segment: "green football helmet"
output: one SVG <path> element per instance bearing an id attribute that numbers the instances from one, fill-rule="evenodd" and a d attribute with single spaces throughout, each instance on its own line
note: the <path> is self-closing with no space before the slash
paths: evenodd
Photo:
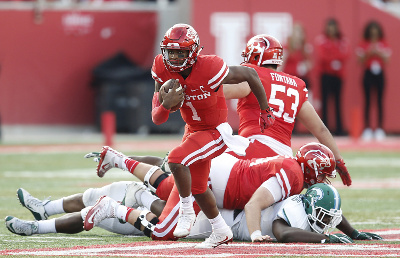
<path id="1" fill-rule="evenodd" d="M 323 183 L 319 183 L 310 187 L 307 191 L 303 197 L 303 203 L 308 219 L 311 228 L 316 232 L 321 234 L 325 233 L 326 234 L 333 230 L 340 223 L 342 219 L 341 203 L 341 199 L 339 194 L 337 190 L 331 185 Z"/>

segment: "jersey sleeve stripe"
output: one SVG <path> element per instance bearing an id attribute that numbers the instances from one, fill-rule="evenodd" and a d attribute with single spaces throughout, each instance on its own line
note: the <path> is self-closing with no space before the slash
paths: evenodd
<path id="1" fill-rule="evenodd" d="M 222 81 L 227 75 L 229 72 L 229 67 L 228 67 L 225 62 L 223 66 L 221 69 L 213 78 L 208 81 L 208 85 L 210 85 L 210 88 L 213 89 L 220 85 Z"/>
<path id="2" fill-rule="evenodd" d="M 284 169 L 282 167 L 280 170 L 280 173 L 277 173 L 276 176 L 280 185 L 281 185 L 282 189 L 282 195 L 284 199 L 290 196 L 291 192 L 291 186 L 288 178 Z M 285 189 L 286 187 L 286 191 Z"/>
<path id="3" fill-rule="evenodd" d="M 163 83 L 163 80 L 157 76 L 157 74 L 152 71 L 151 72 L 153 79 L 160 83 Z"/>

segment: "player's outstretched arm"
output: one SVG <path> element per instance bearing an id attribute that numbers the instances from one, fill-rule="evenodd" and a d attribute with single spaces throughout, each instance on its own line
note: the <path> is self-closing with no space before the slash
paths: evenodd
<path id="1" fill-rule="evenodd" d="M 342 234 L 336 234 L 326 235 L 308 231 L 302 229 L 291 227 L 282 219 L 277 219 L 273 222 L 272 229 L 273 233 L 275 236 L 278 242 L 290 243 L 292 242 L 315 243 L 351 243 L 353 242 L 349 237 Z"/>
<path id="2" fill-rule="evenodd" d="M 350 186 L 352 182 L 351 177 L 345 165 L 342 157 L 339 151 L 339 149 L 332 135 L 328 129 L 322 121 L 309 101 L 305 101 L 302 106 L 297 116 L 297 119 L 317 138 L 319 142 L 327 146 L 333 153 L 335 157 L 337 169 L 336 170 L 339 174 L 341 178 L 344 185 Z"/>
<path id="3" fill-rule="evenodd" d="M 272 240 L 270 236 L 261 234 L 261 211 L 266 208 L 275 203 L 274 197 L 272 195 L 269 190 L 262 186 L 256 190 L 251 198 L 245 206 L 245 211 L 247 224 L 249 232 L 250 233 L 252 242 L 264 242 Z"/>
<path id="4" fill-rule="evenodd" d="M 336 227 L 352 239 L 357 240 L 382 240 L 383 238 L 377 234 L 366 232 L 361 232 L 352 227 L 348 220 L 343 216 L 342 215 L 342 220 L 340 224 Z"/>

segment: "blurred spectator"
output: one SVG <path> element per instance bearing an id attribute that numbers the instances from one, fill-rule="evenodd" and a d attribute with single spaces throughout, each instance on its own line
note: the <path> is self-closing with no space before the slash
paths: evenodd
<path id="1" fill-rule="evenodd" d="M 284 51 L 283 59 L 284 59 L 282 71 L 286 73 L 293 75 L 301 79 L 305 82 L 308 87 L 309 83 L 309 72 L 312 67 L 311 56 L 313 49 L 312 45 L 307 42 L 305 31 L 303 26 L 299 23 L 295 23 L 293 26 L 293 31 L 288 40 L 287 46 L 285 46 Z"/>
<path id="2" fill-rule="evenodd" d="M 356 53 L 360 62 L 362 65 L 364 70 L 363 77 L 363 86 L 365 97 L 365 110 L 364 108 L 365 129 L 362 135 L 362 139 L 368 141 L 374 137 L 378 140 L 384 139 L 386 135 L 383 129 L 383 96 L 385 85 L 385 78 L 384 69 L 385 65 L 389 60 L 391 53 L 391 49 L 385 40 L 383 30 L 380 24 L 376 21 L 371 21 L 366 24 L 363 34 L 363 39 L 356 49 Z M 378 111 L 378 121 L 377 128 L 374 133 L 371 128 L 370 119 L 371 98 L 372 94 L 376 95 Z"/>
<path id="3" fill-rule="evenodd" d="M 284 46 L 282 71 L 289 74 L 293 75 L 303 80 L 308 88 L 310 87 L 309 80 L 309 73 L 312 67 L 311 56 L 313 49 L 312 45 L 307 42 L 305 30 L 302 24 L 298 23 L 294 23 L 292 33 L 289 37 L 286 46 Z M 309 100 L 311 101 L 312 97 L 311 91 L 309 91 Z M 292 133 L 296 133 L 296 125 L 295 123 Z"/>
<path id="4" fill-rule="evenodd" d="M 348 45 L 347 41 L 343 36 L 338 23 L 336 19 L 331 18 L 326 21 L 323 33 L 316 38 L 317 56 L 317 67 L 319 70 L 322 95 L 322 120 L 329 129 L 328 114 L 328 102 L 331 97 L 334 98 L 336 122 L 336 128 L 335 135 L 344 135 L 341 117 L 341 92 L 344 75 L 344 65 L 349 56 Z"/>

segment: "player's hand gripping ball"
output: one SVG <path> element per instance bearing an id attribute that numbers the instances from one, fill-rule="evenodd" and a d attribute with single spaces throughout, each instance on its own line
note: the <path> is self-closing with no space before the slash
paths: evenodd
<path id="1" fill-rule="evenodd" d="M 172 107 L 170 108 L 170 112 L 174 112 L 178 110 L 181 108 L 184 102 L 184 95 L 183 88 L 178 81 L 174 79 L 170 79 L 163 84 L 160 89 L 159 100 L 162 104 L 164 99 L 169 102 L 167 103 L 172 103 Z M 167 94 L 164 94 L 160 91 L 163 91 Z M 168 95 L 168 100 L 167 98 Z"/>

